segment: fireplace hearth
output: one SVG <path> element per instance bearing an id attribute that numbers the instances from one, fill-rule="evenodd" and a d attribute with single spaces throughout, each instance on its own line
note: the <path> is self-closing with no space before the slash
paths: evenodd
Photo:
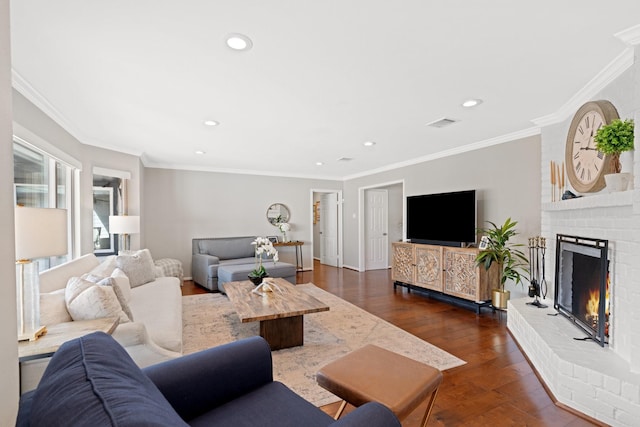
<path id="1" fill-rule="evenodd" d="M 558 234 L 556 240 L 555 292 L 554 303 L 554 308 L 561 314 L 569 319 L 587 334 L 586 339 L 592 339 L 603 347 L 608 343 L 609 333 L 609 307 L 608 240 L 603 240 Z"/>

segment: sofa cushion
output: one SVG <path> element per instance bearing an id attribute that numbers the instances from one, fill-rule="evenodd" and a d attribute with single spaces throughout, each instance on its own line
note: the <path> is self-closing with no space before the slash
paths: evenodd
<path id="1" fill-rule="evenodd" d="M 65 322 L 69 322 L 73 320 L 67 309 L 65 298 L 65 289 L 61 289 L 47 293 L 40 293 L 40 323 L 45 326 L 52 325 Z"/>
<path id="2" fill-rule="evenodd" d="M 77 277 L 72 277 L 68 283 L 65 292 L 65 299 L 68 310 L 73 320 L 88 320 L 109 317 L 118 317 L 121 324 L 130 321 L 128 316 L 123 310 L 112 286 L 102 286 L 84 279 Z"/>
<path id="3" fill-rule="evenodd" d="M 222 259 L 230 259 L 252 257 L 254 254 L 254 248 L 251 244 L 255 239 L 255 237 L 239 237 L 235 238 L 227 238 L 205 239 L 198 241 L 199 253 L 204 254 L 212 255 Z"/>
<path id="4" fill-rule="evenodd" d="M 122 347 L 110 336 L 101 332 L 97 332 L 63 344 L 52 358 L 34 394 L 31 404 L 31 414 L 30 425 L 62 425 L 85 426 L 109 425 L 118 426 L 183 426 L 187 425 L 178 415 L 153 383 L 140 370 Z"/>
<path id="5" fill-rule="evenodd" d="M 333 423 L 334 419 L 302 398 L 280 382 L 272 382 L 216 408 L 195 419 L 189 420 L 190 426 L 224 426 L 245 427 L 260 425 L 272 425 L 282 427 L 297 427 L 301 426 L 310 427 L 321 426 L 325 427 Z"/>
<path id="6" fill-rule="evenodd" d="M 133 253 L 135 254 L 119 255 L 116 259 L 117 267 L 121 269 L 128 277 L 132 288 L 151 282 L 156 278 L 156 270 L 150 253 L 148 249 L 144 249 Z"/>
<path id="7" fill-rule="evenodd" d="M 161 277 L 150 283 L 131 289 L 132 295 L 129 304 L 136 322 L 140 322 L 144 324 L 151 340 L 156 344 L 165 349 L 181 353 L 182 349 L 182 300 L 179 279 L 175 277 Z"/>

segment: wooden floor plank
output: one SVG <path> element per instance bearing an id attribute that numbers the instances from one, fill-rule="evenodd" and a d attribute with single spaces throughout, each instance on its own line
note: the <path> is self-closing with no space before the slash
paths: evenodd
<path id="1" fill-rule="evenodd" d="M 467 364 L 444 372 L 444 378 L 428 426 L 490 426 L 581 427 L 596 425 L 554 405 L 506 328 L 506 313 L 484 310 L 479 316 L 469 310 L 433 300 L 418 292 L 411 292 L 399 287 L 394 291 L 389 270 L 378 270 L 361 273 L 351 270 L 324 266 L 315 261 L 314 270 L 297 274 L 297 283 L 310 282 L 443 349 L 466 361 Z M 405 427 L 419 426 L 425 405 L 421 405 L 402 422 Z M 187 280 L 182 289 L 184 295 L 209 292 Z M 321 408 L 330 414 L 336 413 L 338 403 Z"/>

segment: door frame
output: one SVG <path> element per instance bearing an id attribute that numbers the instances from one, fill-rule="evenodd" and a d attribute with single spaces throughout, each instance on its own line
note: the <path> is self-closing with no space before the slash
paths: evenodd
<path id="1" fill-rule="evenodd" d="M 402 216 L 403 218 L 402 233 L 403 240 L 406 238 L 406 221 L 404 220 L 406 217 L 406 203 L 405 180 L 401 179 L 362 187 L 358 187 L 358 272 L 365 272 L 365 265 L 366 255 L 365 250 L 366 246 L 365 237 L 365 191 L 371 189 L 383 189 L 390 186 L 400 184 L 402 188 Z"/>
<path id="2" fill-rule="evenodd" d="M 310 225 L 310 250 L 312 263 L 311 264 L 311 270 L 313 270 L 314 250 L 314 236 L 313 217 L 314 213 L 313 209 L 314 201 L 314 194 L 319 193 L 333 193 L 337 194 L 338 206 L 337 231 L 338 241 L 338 268 L 343 267 L 343 203 L 344 203 L 342 190 L 332 189 L 315 189 L 310 189 L 309 213 Z"/>

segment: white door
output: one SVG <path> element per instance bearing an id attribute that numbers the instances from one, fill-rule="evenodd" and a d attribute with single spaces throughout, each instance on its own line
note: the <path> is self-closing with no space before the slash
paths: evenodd
<path id="1" fill-rule="evenodd" d="M 320 202 L 320 263 L 338 267 L 338 193 L 326 193 L 321 195 Z"/>
<path id="2" fill-rule="evenodd" d="M 389 265 L 388 256 L 388 194 L 387 190 L 374 189 L 365 191 L 365 254 L 365 270 L 387 269 Z"/>

